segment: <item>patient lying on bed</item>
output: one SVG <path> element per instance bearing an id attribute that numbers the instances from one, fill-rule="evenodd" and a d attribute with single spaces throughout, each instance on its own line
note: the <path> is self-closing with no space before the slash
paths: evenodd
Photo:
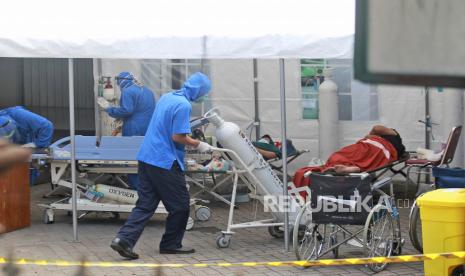
<path id="1" fill-rule="evenodd" d="M 281 147 L 276 145 L 276 144 L 272 139 L 270 135 L 266 134 L 265 134 L 257 141 L 252 143 L 260 154 L 264 157 L 265 160 L 273 159 L 277 158 L 281 158 Z M 297 153 L 297 151 L 293 145 L 291 140 L 287 140 L 286 144 L 287 146 L 287 156 L 289 156 L 293 155 Z"/>
<path id="2" fill-rule="evenodd" d="M 304 174 L 309 171 L 320 172 L 327 172 L 332 171 L 339 174 L 361 172 L 373 170 L 385 166 L 394 161 L 398 160 L 406 152 L 400 136 L 395 129 L 384 127 L 386 126 L 376 125 L 371 129 L 370 133 L 360 140 L 355 143 L 342 148 L 338 151 L 332 154 L 324 165 L 316 167 L 305 167 L 298 170 L 294 177 L 294 182 L 297 187 L 304 186 L 306 181 Z"/>

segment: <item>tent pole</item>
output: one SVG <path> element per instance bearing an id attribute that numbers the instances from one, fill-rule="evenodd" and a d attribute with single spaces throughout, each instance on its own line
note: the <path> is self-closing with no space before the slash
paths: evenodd
<path id="1" fill-rule="evenodd" d="M 69 110 L 70 118 L 71 156 L 71 169 L 72 191 L 72 200 L 73 234 L 73 241 L 78 243 L 77 222 L 77 198 L 76 175 L 76 171 L 75 140 L 75 125 L 74 102 L 74 63 L 72 57 L 68 60 L 69 70 L 68 68 L 69 74 Z"/>
<path id="2" fill-rule="evenodd" d="M 430 135 L 431 129 L 431 123 L 430 108 L 429 91 L 429 87 L 425 87 L 425 147 L 426 149 L 430 149 L 431 143 L 431 133 Z"/>
<path id="3" fill-rule="evenodd" d="M 259 103 L 258 84 L 258 74 L 257 63 L 257 59 L 253 59 L 253 70 L 254 90 L 254 99 L 255 113 L 254 122 L 255 128 L 256 140 L 257 142 L 260 138 L 260 127 L 259 108 Z"/>
<path id="4" fill-rule="evenodd" d="M 207 37 L 206 35 L 202 37 L 201 57 L 200 62 L 200 71 L 205 74 L 207 74 L 206 69 L 205 62 L 206 64 L 207 48 Z M 201 104 L 201 115 L 203 116 L 205 113 L 205 104 L 203 101 Z M 205 132 L 206 128 L 206 126 L 202 126 L 202 131 Z"/>
<path id="5" fill-rule="evenodd" d="M 287 166 L 287 147 L 286 142 L 287 138 L 286 127 L 286 112 L 285 89 L 285 67 L 284 60 L 282 57 L 279 61 L 280 81 L 280 86 L 281 120 L 282 144 L 283 180 L 283 199 L 288 203 Z M 285 252 L 289 251 L 289 211 L 287 207 L 284 211 L 284 242 Z"/>
<path id="6" fill-rule="evenodd" d="M 206 59 L 207 53 L 207 37 L 206 35 L 202 37 L 201 53 L 200 66 L 200 71 L 205 74 L 206 73 L 205 66 Z"/>
<path id="7" fill-rule="evenodd" d="M 96 59 L 97 66 L 98 82 L 97 88 L 94 87 L 94 107 L 95 125 L 96 145 L 96 147 L 99 147 L 101 143 L 102 134 L 101 113 L 99 105 L 97 104 L 97 100 L 100 95 L 99 94 L 100 79 L 102 78 L 102 60 L 100 59 Z"/>
<path id="8" fill-rule="evenodd" d="M 429 86 L 428 88 L 426 85 L 425 90 L 425 148 L 430 150 L 431 146 L 431 137 L 432 125 L 430 111 Z M 426 173 L 425 178 L 425 183 L 430 183 L 430 175 Z"/>

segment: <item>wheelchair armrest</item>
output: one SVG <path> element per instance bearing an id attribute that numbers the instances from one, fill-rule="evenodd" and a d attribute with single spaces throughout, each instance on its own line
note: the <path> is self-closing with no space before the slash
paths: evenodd
<path id="1" fill-rule="evenodd" d="M 369 173 L 365 172 L 360 172 L 362 173 L 349 173 L 350 176 L 357 176 L 361 178 L 362 180 L 369 176 Z"/>
<path id="2" fill-rule="evenodd" d="M 371 190 L 373 191 L 379 189 L 380 189 L 388 184 L 390 184 L 392 182 L 392 178 L 391 177 L 387 177 L 385 178 L 384 178 L 378 181 L 373 184 Z"/>

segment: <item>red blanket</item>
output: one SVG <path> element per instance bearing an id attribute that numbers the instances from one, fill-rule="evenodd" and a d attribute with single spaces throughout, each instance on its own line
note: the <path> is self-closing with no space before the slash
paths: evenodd
<path id="1" fill-rule="evenodd" d="M 309 178 L 305 178 L 304 174 L 309 171 L 323 172 L 335 165 L 357 166 L 363 171 L 369 171 L 386 165 L 398 159 L 397 152 L 390 142 L 378 136 L 372 136 L 368 139 L 362 139 L 354 144 L 344 147 L 330 156 L 325 165 L 317 167 L 305 167 L 298 170 L 295 175 L 293 181 L 296 187 L 308 186 L 310 182 Z"/>

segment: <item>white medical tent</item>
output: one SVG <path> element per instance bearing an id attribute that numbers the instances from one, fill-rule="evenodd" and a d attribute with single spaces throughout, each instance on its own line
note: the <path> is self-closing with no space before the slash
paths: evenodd
<path id="1" fill-rule="evenodd" d="M 304 0 L 238 0 L 234 1 L 206 0 L 192 1 L 188 0 L 134 1 L 107 0 L 93 1 L 69 1 L 45 0 L 41 1 L 8 1 L 2 4 L 0 39 L 0 57 L 39 58 L 69 58 L 69 93 L 73 96 L 73 59 L 84 58 L 113 60 L 130 59 L 207 59 L 217 63 L 223 60 L 258 59 L 269 60 L 277 68 L 276 75 L 268 76 L 273 80 L 270 87 L 280 92 L 280 104 L 273 104 L 273 109 L 265 112 L 274 112 L 279 119 L 268 126 L 283 139 L 286 135 L 285 91 L 289 86 L 289 76 L 285 75 L 287 60 L 297 61 L 302 58 L 313 59 L 350 59 L 353 54 L 353 38 L 355 19 L 355 0 L 328 0 L 324 1 Z M 411 127 L 423 111 L 421 91 L 417 88 L 396 88 L 396 94 L 382 93 L 378 97 L 397 109 L 380 110 L 379 121 L 388 123 L 406 120 L 400 129 L 421 135 L 422 126 Z M 366 130 L 373 122 L 346 122 L 339 126 L 342 136 L 354 140 L 362 129 Z M 70 96 L 71 137 L 74 135 L 74 98 Z M 226 101 L 235 102 L 235 89 L 231 88 L 231 93 L 224 97 L 222 105 L 227 107 Z M 77 241 L 77 219 L 75 209 L 73 215 L 74 237 Z M 291 128 L 304 129 L 298 122 L 292 121 Z M 219 83 L 228 92 L 227 84 L 234 87 L 233 83 Z M 293 120 L 294 106 L 287 113 Z M 392 87 L 386 86 L 380 90 L 392 92 Z M 300 136 L 315 136 L 301 130 Z M 416 90 L 405 98 L 405 90 Z M 442 109 L 433 103 L 437 113 L 442 113 Z M 385 120 L 384 114 L 394 115 Z"/>

